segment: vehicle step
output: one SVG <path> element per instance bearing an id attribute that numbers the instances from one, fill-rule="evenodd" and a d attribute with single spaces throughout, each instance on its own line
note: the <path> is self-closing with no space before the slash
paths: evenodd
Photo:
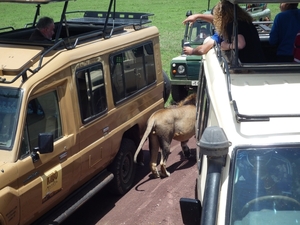
<path id="1" fill-rule="evenodd" d="M 114 178 L 113 174 L 105 170 L 101 173 L 97 175 L 84 185 L 73 193 L 68 197 L 61 203 L 55 207 L 46 214 L 32 224 L 33 225 L 41 225 L 39 224 L 48 225 L 56 225 L 61 223 L 73 213 L 82 205 L 92 197 L 103 188 Z"/>

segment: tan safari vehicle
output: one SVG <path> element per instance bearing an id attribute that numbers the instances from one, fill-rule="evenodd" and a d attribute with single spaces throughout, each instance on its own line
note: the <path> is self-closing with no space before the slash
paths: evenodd
<path id="1" fill-rule="evenodd" d="M 196 133 L 198 172 L 196 187 L 196 195 L 194 199 L 182 197 L 180 203 L 183 221 L 185 225 L 197 224 L 206 225 L 281 225 L 286 224 L 291 225 L 300 223 L 300 105 L 297 100 L 300 95 L 300 64 L 292 62 L 279 62 L 275 60 L 276 47 L 269 44 L 269 37 L 272 21 L 266 22 L 254 22 L 258 31 L 266 62 L 262 63 L 243 63 L 239 61 L 237 45 L 230 55 L 220 50 L 218 44 L 203 56 L 202 72 L 199 77 Z M 254 0 L 228 0 L 234 4 L 258 3 Z M 261 3 L 274 3 L 279 6 L 280 0 L 262 0 Z"/>
<path id="2" fill-rule="evenodd" d="M 86 11 L 66 12 L 69 0 L 0 0 L 0 8 L 3 3 L 15 5 L 19 3 L 31 5 L 37 11 L 32 20 L 23 29 L 15 29 L 9 26 L 1 29 L 0 34 L 0 225 L 47 224 L 50 217 L 51 223 L 59 224 L 79 206 L 105 185 L 111 185 L 110 189 L 118 194 L 124 194 L 132 187 L 135 175 L 135 167 L 133 156 L 146 127 L 147 120 L 153 112 L 163 107 L 170 91 L 170 84 L 165 73 L 162 69 L 160 54 L 159 33 L 156 27 L 149 25 L 151 14 L 118 12 L 112 10 L 113 0 L 109 1 L 107 11 Z M 53 42 L 28 41 L 43 8 L 56 2 L 63 4 L 62 13 L 55 25 L 56 29 Z M 51 213 L 53 208 L 59 206 L 62 215 Z"/>

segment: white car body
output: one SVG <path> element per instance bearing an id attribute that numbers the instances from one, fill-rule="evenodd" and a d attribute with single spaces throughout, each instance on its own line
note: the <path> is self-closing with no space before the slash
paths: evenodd
<path id="1" fill-rule="evenodd" d="M 300 106 L 296 99 L 300 94 L 300 64 L 292 63 L 277 63 L 270 57 L 266 63 L 240 63 L 233 50 L 230 62 L 217 45 L 202 57 L 203 72 L 199 77 L 196 132 L 197 144 L 197 155 L 199 174 L 197 181 L 197 195 L 195 199 L 188 199 L 182 198 L 180 202 L 184 224 L 216 224 L 221 225 L 225 224 L 236 225 L 254 224 L 258 225 L 269 224 L 275 225 L 284 224 L 297 224 L 300 220 L 300 157 Z M 272 22 L 257 22 L 257 26 L 264 52 L 268 53 L 271 47 L 268 43 L 269 33 Z M 256 1 L 238 1 L 232 0 L 232 4 L 257 3 Z M 278 1 L 258 1 L 264 3 L 281 3 Z"/>

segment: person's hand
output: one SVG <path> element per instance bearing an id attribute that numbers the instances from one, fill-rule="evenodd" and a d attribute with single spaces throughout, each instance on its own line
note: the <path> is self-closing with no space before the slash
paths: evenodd
<path id="1" fill-rule="evenodd" d="M 192 55 L 193 49 L 193 48 L 187 46 L 183 48 L 183 53 L 187 55 Z"/>
<path id="2" fill-rule="evenodd" d="M 192 14 L 194 15 L 191 15 L 184 20 L 183 23 L 185 26 L 187 22 L 188 23 L 189 23 L 190 26 L 197 20 L 198 16 L 197 14 Z"/>

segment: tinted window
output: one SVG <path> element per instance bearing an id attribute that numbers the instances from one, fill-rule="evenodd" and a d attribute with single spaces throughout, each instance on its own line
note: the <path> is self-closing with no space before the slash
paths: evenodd
<path id="1" fill-rule="evenodd" d="M 112 86 L 114 101 L 116 103 L 136 93 L 142 89 L 155 82 L 156 80 L 155 68 L 153 51 L 153 47 L 152 43 L 150 43 L 145 45 L 132 48 L 118 53 L 110 57 L 111 65 L 111 74 Z"/>
<path id="2" fill-rule="evenodd" d="M 87 67 L 82 68 L 76 72 L 76 77 L 78 93 L 81 115 L 83 123 L 88 121 L 107 110 L 107 104 L 105 90 L 105 86 L 103 73 L 103 69 L 101 64 L 95 64 Z"/>

